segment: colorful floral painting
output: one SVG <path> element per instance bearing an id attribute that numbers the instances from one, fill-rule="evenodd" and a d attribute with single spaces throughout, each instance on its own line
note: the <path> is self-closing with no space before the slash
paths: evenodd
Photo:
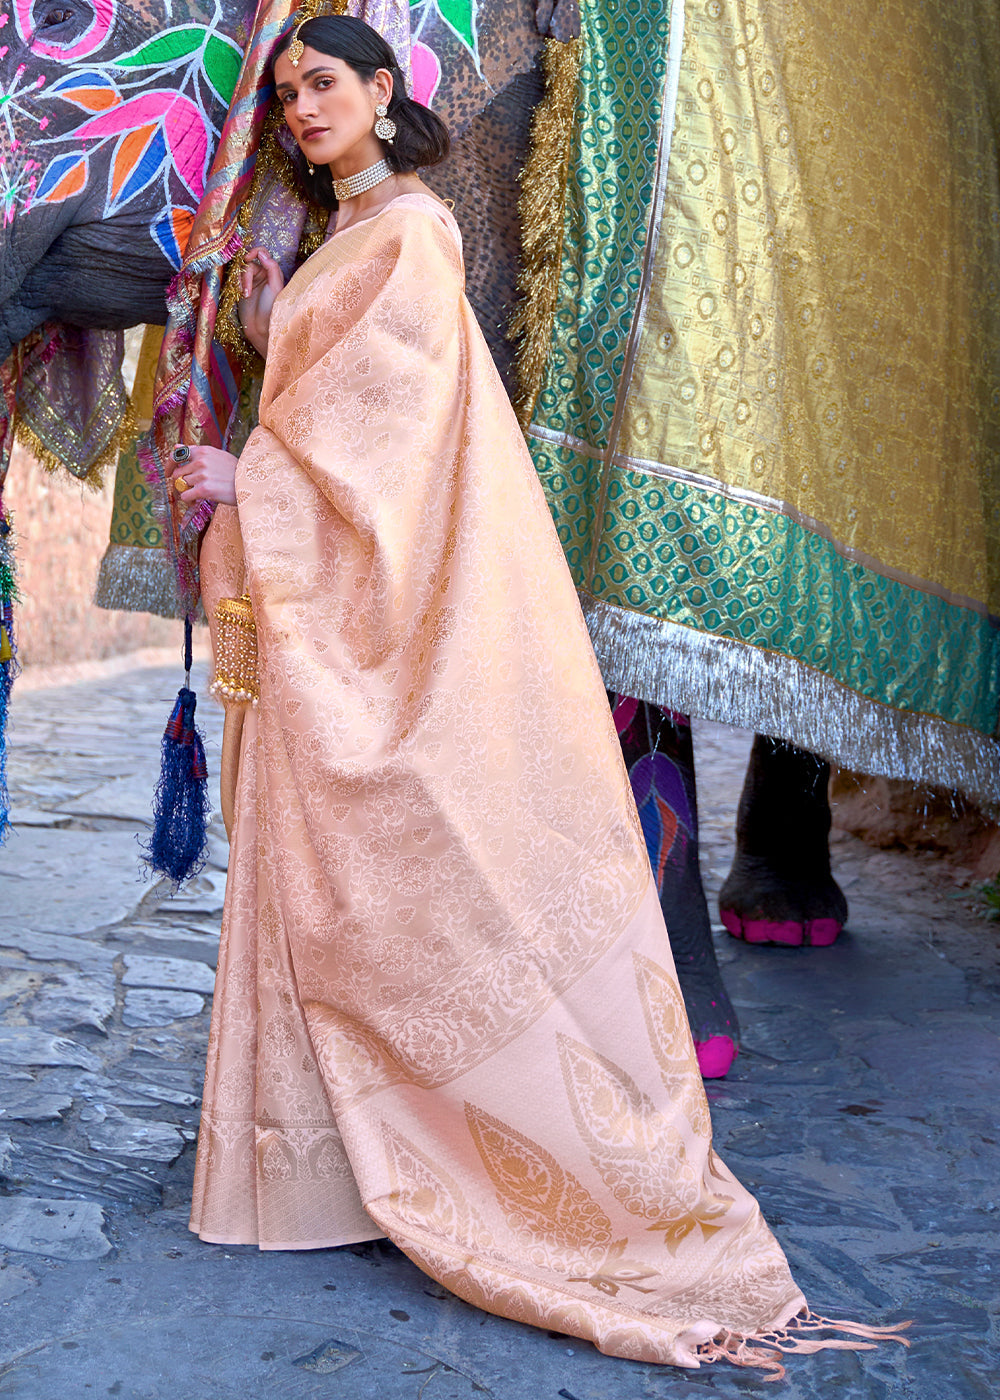
<path id="1" fill-rule="evenodd" d="M 242 62 L 242 49 L 222 28 L 223 11 L 217 0 L 204 19 L 190 7 L 183 21 L 159 29 L 117 52 L 111 36 L 129 30 L 116 24 L 118 0 L 95 0 L 89 25 L 63 42 L 50 41 L 46 27 L 33 33 L 31 0 L 15 0 L 13 18 L 22 51 L 34 61 L 21 61 L 0 96 L 0 198 L 5 223 L 41 204 L 56 205 L 83 193 L 95 169 L 104 183 L 103 218 L 112 218 L 141 194 L 148 209 L 150 185 L 162 192 L 161 211 L 151 220 L 151 236 L 169 263 L 178 269 L 197 205 L 204 192 L 207 170 Z M 0 15 L 0 39 L 12 16 Z M 0 44 L 0 61 L 9 50 Z"/>

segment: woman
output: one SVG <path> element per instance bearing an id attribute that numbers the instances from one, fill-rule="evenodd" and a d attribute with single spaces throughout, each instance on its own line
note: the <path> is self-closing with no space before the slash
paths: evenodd
<path id="1" fill-rule="evenodd" d="M 611 1354 L 691 1366 L 720 1355 L 777 1366 L 773 1353 L 747 1344 L 793 1323 L 776 1341 L 784 1350 L 815 1349 L 800 1328 L 816 1326 L 754 1201 L 712 1152 L 709 1118 L 646 852 L 603 688 L 567 568 L 523 440 L 464 293 L 460 238 L 453 217 L 414 174 L 448 150 L 441 123 L 406 97 L 401 73 L 385 42 L 359 21 L 329 17 L 305 22 L 277 46 L 274 83 L 315 193 L 337 210 L 335 233 L 282 287 L 281 272 L 263 248 L 249 254 L 240 312 L 249 337 L 267 358 L 259 424 L 240 457 L 196 447 L 178 485 L 184 500 L 222 501 L 204 543 L 201 580 L 210 616 L 221 597 L 250 593 L 259 647 L 259 706 L 245 713 L 236 781 L 231 854 L 191 1225 L 205 1240 L 273 1248 L 321 1248 L 388 1235 L 424 1269 L 465 1299 L 494 1312 L 592 1340 Z"/>

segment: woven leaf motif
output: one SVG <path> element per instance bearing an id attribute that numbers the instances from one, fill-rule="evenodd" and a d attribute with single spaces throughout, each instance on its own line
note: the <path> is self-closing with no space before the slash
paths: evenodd
<path id="1" fill-rule="evenodd" d="M 381 1131 L 393 1188 L 388 1203 L 400 1220 L 466 1249 L 474 1244 L 483 1247 L 483 1230 L 454 1179 L 405 1137 L 385 1122 Z M 476 1242 L 470 1237 L 473 1227 L 477 1236 Z"/>
<path id="2" fill-rule="evenodd" d="M 639 995 L 649 1040 L 670 1100 L 687 1118 L 696 1134 L 702 1137 L 710 1135 L 711 1125 L 709 1110 L 691 1039 L 680 990 L 674 978 L 650 959 L 634 953 L 633 958 Z"/>
<path id="3" fill-rule="evenodd" d="M 664 1234 L 664 1241 L 671 1253 L 697 1228 L 706 1238 L 722 1226 L 731 1201 L 711 1190 L 689 1160 L 684 1139 L 672 1117 L 668 1118 L 619 1066 L 567 1036 L 559 1036 L 560 1058 L 574 1119 L 594 1165 L 618 1202 L 630 1213 L 654 1222 L 647 1229 Z"/>
<path id="4" fill-rule="evenodd" d="M 583 1283 L 612 1297 L 623 1287 L 644 1293 L 656 1291 L 644 1285 L 644 1281 L 658 1276 L 645 1262 L 627 1257 L 628 1238 L 613 1240 L 611 1223 L 604 1211 L 574 1175 L 562 1168 L 547 1151 L 512 1127 L 467 1103 L 466 1115 L 469 1128 L 508 1221 L 526 1246 L 530 1260 L 566 1277 L 569 1283 Z"/>
<path id="5" fill-rule="evenodd" d="M 563 1169 L 547 1151 L 513 1128 L 470 1104 L 465 1104 L 468 1127 L 496 1192 L 497 1198 L 511 1226 L 521 1235 L 535 1236 L 554 1250 L 569 1248 L 587 1254 L 594 1245 L 611 1245 L 613 1228 L 606 1214 L 573 1174 Z"/>

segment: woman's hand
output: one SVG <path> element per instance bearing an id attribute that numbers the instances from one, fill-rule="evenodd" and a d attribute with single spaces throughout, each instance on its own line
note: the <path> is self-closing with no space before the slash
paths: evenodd
<path id="1" fill-rule="evenodd" d="M 190 459 L 186 462 L 173 464 L 169 474 L 170 481 L 180 500 L 187 504 L 192 504 L 200 500 L 208 500 L 223 504 L 236 505 L 235 484 L 235 472 L 238 458 L 232 454 L 210 446 L 191 446 Z M 178 491 L 178 484 L 184 486 L 183 490 Z"/>
<path id="2" fill-rule="evenodd" d="M 246 336 L 262 356 L 266 356 L 270 318 L 274 302 L 284 285 L 284 278 L 279 266 L 265 248 L 257 247 L 246 254 L 244 268 L 240 275 L 242 297 L 238 303 L 238 313 Z"/>

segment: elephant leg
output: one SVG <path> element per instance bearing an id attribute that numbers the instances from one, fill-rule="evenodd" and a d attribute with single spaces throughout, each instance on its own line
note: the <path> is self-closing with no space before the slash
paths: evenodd
<path id="1" fill-rule="evenodd" d="M 705 1079 L 725 1076 L 737 1054 L 739 1037 L 737 1018 L 724 987 L 715 954 L 708 911 L 699 868 L 697 809 L 692 739 L 689 718 L 625 696 L 609 696 L 644 833 L 701 1071 Z"/>
<path id="2" fill-rule="evenodd" d="M 739 804 L 736 828 L 737 844 L 733 865 L 719 895 L 720 919 L 731 934 L 752 943 L 827 946 L 835 941 L 848 916 L 847 900 L 832 876 L 828 842 L 831 820 L 828 798 L 829 763 L 787 743 L 756 735 Z"/>

